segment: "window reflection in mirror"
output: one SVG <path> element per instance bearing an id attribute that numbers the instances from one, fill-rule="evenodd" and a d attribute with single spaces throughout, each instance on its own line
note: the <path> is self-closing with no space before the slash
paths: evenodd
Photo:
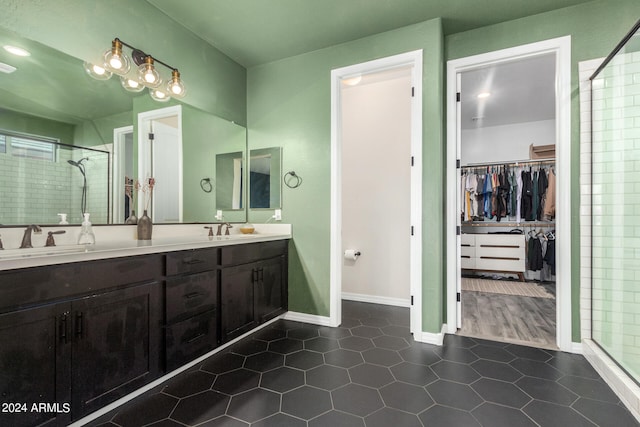
<path id="1" fill-rule="evenodd" d="M 251 209 L 276 209 L 281 208 L 281 183 L 280 179 L 281 173 L 282 152 L 281 147 L 269 147 L 271 148 L 255 149 L 250 151 L 249 170 L 249 197 Z"/>

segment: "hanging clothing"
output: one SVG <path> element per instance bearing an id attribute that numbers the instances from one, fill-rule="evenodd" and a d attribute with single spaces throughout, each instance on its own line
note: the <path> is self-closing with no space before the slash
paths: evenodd
<path id="1" fill-rule="evenodd" d="M 538 209 L 539 203 L 538 178 L 538 171 L 534 171 L 532 179 L 533 193 L 532 199 L 533 201 L 532 213 L 531 217 L 534 221 L 538 219 L 537 216 Z"/>
<path id="2" fill-rule="evenodd" d="M 488 218 L 492 217 L 491 207 L 492 203 L 492 177 L 488 172 L 485 176 L 484 197 L 484 216 Z"/>
<path id="3" fill-rule="evenodd" d="M 516 172 L 516 213 L 515 211 L 516 221 L 518 223 L 522 221 L 521 210 L 522 194 L 522 190 L 523 184 L 521 171 L 520 173 Z"/>
<path id="4" fill-rule="evenodd" d="M 548 181 L 546 172 L 544 169 L 540 169 L 538 175 L 538 204 L 536 216 L 537 220 L 543 220 L 543 207 L 545 203 L 547 187 L 548 187 Z"/>
<path id="5" fill-rule="evenodd" d="M 550 269 L 551 274 L 554 275 L 556 274 L 556 269 L 555 246 L 555 239 L 553 240 L 548 240 L 547 245 L 547 249 L 544 257 L 544 261 L 546 262 Z"/>
<path id="6" fill-rule="evenodd" d="M 538 237 L 530 237 L 528 244 L 528 269 L 534 271 L 538 271 L 543 268 L 543 264 L 542 245 Z"/>
<path id="7" fill-rule="evenodd" d="M 509 174 L 509 203 L 508 216 L 516 216 L 517 206 L 517 197 L 516 193 L 517 189 L 517 181 L 515 173 L 512 169 Z"/>
<path id="8" fill-rule="evenodd" d="M 525 171 L 523 170 L 521 174 L 522 178 L 521 209 L 520 214 L 522 219 L 529 221 L 533 220 L 532 216 L 533 214 L 533 188 L 532 183 L 531 172 Z"/>
<path id="9" fill-rule="evenodd" d="M 467 220 L 472 221 L 477 214 L 477 198 L 476 200 L 477 182 L 476 175 L 473 173 L 468 173 L 466 181 L 466 189 L 467 193 L 468 205 Z"/>
<path id="10" fill-rule="evenodd" d="M 547 221 L 552 221 L 555 217 L 555 211 L 556 207 L 555 203 L 556 193 L 556 176 L 552 167 L 549 171 L 548 180 L 548 185 L 544 208 L 543 211 L 543 219 Z"/>
<path id="11" fill-rule="evenodd" d="M 484 221 L 484 216 L 483 212 L 484 208 L 484 183 L 485 177 L 481 174 L 476 174 L 476 207 L 477 205 L 476 211 L 476 215 L 473 219 L 473 221 Z"/>

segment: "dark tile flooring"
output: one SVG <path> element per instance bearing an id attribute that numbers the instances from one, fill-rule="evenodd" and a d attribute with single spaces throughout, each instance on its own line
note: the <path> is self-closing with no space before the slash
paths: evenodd
<path id="1" fill-rule="evenodd" d="M 92 426 L 171 426 L 334 427 L 489 426 L 493 427 L 548 426 L 638 426 L 635 420 L 584 358 L 578 355 L 452 335 L 447 335 L 443 347 L 414 342 L 408 330 L 409 312 L 404 308 L 345 301 L 343 305 L 343 323 L 339 329 L 280 320 L 248 337 L 152 390 L 93 422 Z"/>

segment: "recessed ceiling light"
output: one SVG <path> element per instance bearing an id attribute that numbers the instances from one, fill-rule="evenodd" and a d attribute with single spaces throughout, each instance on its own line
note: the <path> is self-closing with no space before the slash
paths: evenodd
<path id="1" fill-rule="evenodd" d="M 6 73 L 9 74 L 14 72 L 15 70 L 16 72 L 16 68 L 10 65 L 0 62 L 0 72 Z"/>
<path id="2" fill-rule="evenodd" d="M 30 52 L 24 49 L 17 47 L 9 45 L 4 45 L 6 46 L 3 46 L 6 51 L 13 54 L 17 56 L 21 56 L 25 57 L 31 55 Z"/>
<path id="3" fill-rule="evenodd" d="M 479 99 L 487 98 L 492 94 L 489 92 L 482 92 L 477 95 L 478 100 Z"/>

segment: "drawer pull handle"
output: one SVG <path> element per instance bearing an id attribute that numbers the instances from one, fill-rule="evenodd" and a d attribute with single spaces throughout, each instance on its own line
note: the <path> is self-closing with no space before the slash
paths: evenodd
<path id="1" fill-rule="evenodd" d="M 193 265 L 197 264 L 204 263 L 204 260 L 198 259 L 185 259 L 184 258 L 183 263 L 189 265 Z"/>
<path id="2" fill-rule="evenodd" d="M 191 292 L 193 293 L 185 294 L 183 297 L 183 298 L 188 299 L 192 299 L 197 297 L 202 296 L 202 294 L 198 292 Z"/>
<path id="3" fill-rule="evenodd" d="M 520 248 L 520 246 L 516 245 L 488 245 L 482 244 L 481 247 L 494 248 Z"/>
<path id="4" fill-rule="evenodd" d="M 200 339 L 201 339 L 207 335 L 204 333 L 202 333 L 186 341 L 187 344 L 193 343 L 194 342 Z"/>
<path id="5" fill-rule="evenodd" d="M 60 323 L 60 336 L 61 340 L 65 345 L 67 342 L 67 315 L 66 313 L 61 316 Z"/>
<path id="6" fill-rule="evenodd" d="M 470 259 L 471 257 L 466 255 L 462 255 L 461 258 Z"/>
<path id="7" fill-rule="evenodd" d="M 516 261 L 520 260 L 519 258 L 507 257 L 496 257 L 484 256 L 479 257 L 482 259 L 487 259 L 506 260 L 511 260 Z"/>
<path id="8" fill-rule="evenodd" d="M 83 313 L 79 311 L 76 315 L 76 334 L 78 337 L 82 337 L 83 333 Z"/>

